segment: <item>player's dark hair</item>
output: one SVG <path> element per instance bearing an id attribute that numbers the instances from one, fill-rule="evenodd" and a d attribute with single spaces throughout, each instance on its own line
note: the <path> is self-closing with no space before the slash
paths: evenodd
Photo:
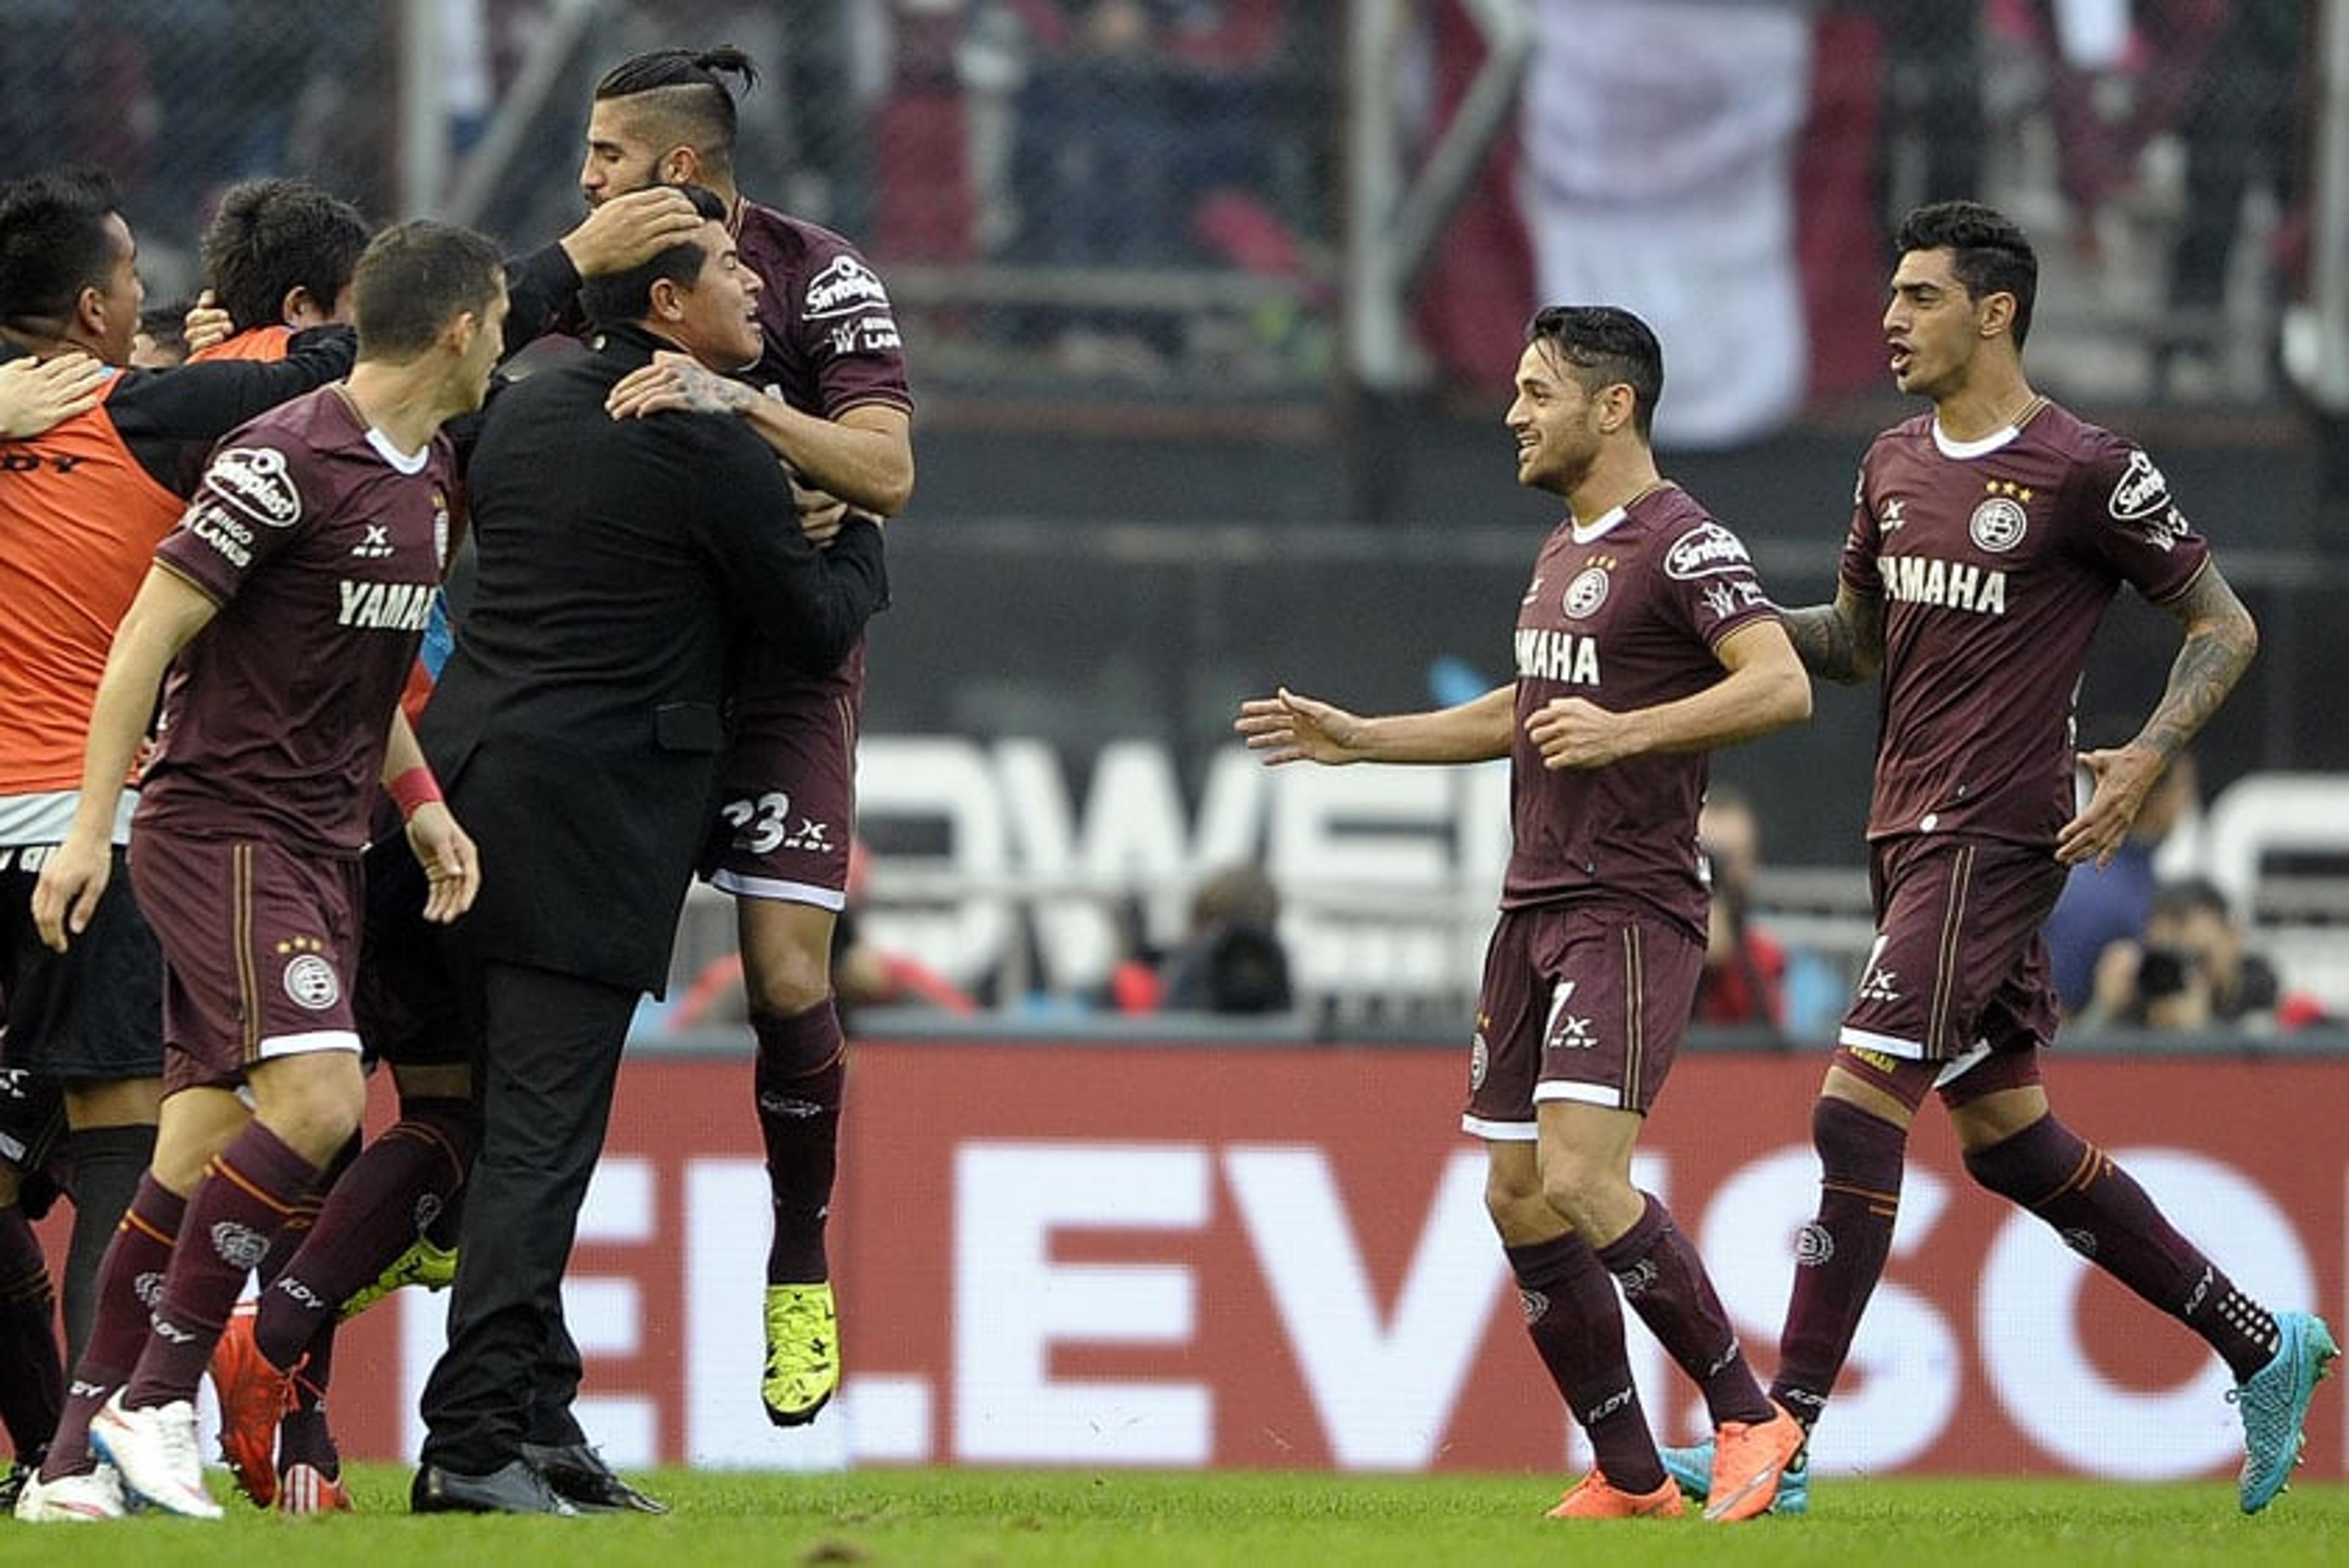
<path id="1" fill-rule="evenodd" d="M 1593 395 L 1609 385 L 1629 385 L 1635 396 L 1633 430 L 1644 441 L 1651 438 L 1654 409 L 1663 386 L 1662 355 L 1659 341 L 1646 323 L 1631 312 L 1611 305 L 1549 305 L 1536 312 L 1526 331 L 1528 343 L 1547 346 L 1586 393 Z"/>
<path id="2" fill-rule="evenodd" d="M 641 320 L 648 312 L 654 283 L 664 278 L 685 287 L 692 284 L 709 258 L 705 247 L 697 240 L 689 240 L 672 246 L 628 271 L 584 280 L 579 295 L 581 306 L 592 323 L 608 325 Z M 702 219 L 724 222 L 728 207 L 714 192 L 700 185 L 675 186 L 688 198 Z"/>
<path id="3" fill-rule="evenodd" d="M 226 191 L 201 242 L 202 267 L 217 301 L 238 331 L 280 324 L 286 294 L 303 287 L 323 309 L 330 310 L 347 284 L 370 237 L 370 228 L 356 206 L 305 181 L 268 178 L 239 182 Z"/>
<path id="4" fill-rule="evenodd" d="M 83 289 L 105 287 L 118 253 L 105 220 L 121 210 L 117 191 L 107 174 L 75 167 L 36 174 L 0 186 L 0 325 L 45 339 L 62 336 L 70 326 Z"/>
<path id="5" fill-rule="evenodd" d="M 1995 293 L 2007 293 L 2016 301 L 2012 332 L 2018 350 L 2025 342 L 2033 316 L 2038 268 L 2034 249 L 2021 226 L 1993 208 L 1970 201 L 1947 201 L 1923 205 L 1908 213 L 1895 233 L 1897 253 L 1945 249 L 1952 253 L 1951 272 L 1975 301 Z"/>
<path id="6" fill-rule="evenodd" d="M 609 69 L 597 84 L 593 96 L 598 101 L 655 94 L 647 105 L 659 129 L 658 140 L 692 146 L 709 175 L 730 179 L 738 127 L 736 95 L 721 76 L 739 76 L 743 91 L 757 84 L 758 72 L 749 55 L 737 46 L 723 45 L 706 49 L 667 48 L 639 54 Z"/>
<path id="7" fill-rule="evenodd" d="M 359 359 L 405 362 L 429 351 L 452 317 L 470 309 L 485 318 L 502 284 L 503 266 L 500 247 L 487 237 L 464 227 L 420 219 L 388 228 L 375 237 L 358 259 L 352 280 Z"/>
<path id="8" fill-rule="evenodd" d="M 141 309 L 139 330 L 160 349 L 168 353 L 174 363 L 183 362 L 189 352 L 185 331 L 185 317 L 194 303 L 185 296 L 158 304 L 148 305 Z"/>

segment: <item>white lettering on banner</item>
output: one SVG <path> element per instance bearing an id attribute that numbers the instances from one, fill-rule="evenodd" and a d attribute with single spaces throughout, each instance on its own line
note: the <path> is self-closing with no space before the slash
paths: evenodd
<path id="1" fill-rule="evenodd" d="M 576 1242 L 643 1246 L 656 1241 L 659 1167 L 652 1158 L 605 1156 L 595 1170 L 578 1217 Z M 642 1279 L 565 1274 L 563 1295 L 564 1320 L 584 1355 L 636 1355 L 642 1340 Z M 425 1437 L 419 1410 L 423 1384 L 445 1344 L 448 1295 L 410 1289 L 395 1293 L 401 1306 L 403 1448 L 411 1454 L 419 1449 Z M 626 1470 L 661 1463 L 657 1408 L 649 1398 L 583 1395 L 574 1401 L 575 1413 L 614 1466 Z"/>
<path id="2" fill-rule="evenodd" d="M 1986 1372 L 2007 1415 L 2039 1446 L 2084 1471 L 2132 1480 L 2174 1480 L 2200 1475 L 2240 1457 L 2243 1435 L 2238 1415 L 2224 1398 L 2233 1380 L 2224 1362 L 2206 1357 L 2192 1377 L 2171 1387 L 2148 1392 L 2115 1386 L 2104 1377 L 2078 1332 L 2076 1296 L 2093 1265 L 2071 1252 L 2045 1224 L 2019 1211 L 2007 1221 L 1986 1256 L 1978 1336 Z M 2263 1300 L 2280 1306 L 2317 1302 L 2315 1274 L 2286 1215 L 2264 1191 L 2230 1168 L 2189 1150 L 2112 1150 L 2112 1159 L 2143 1186 L 2182 1233 L 2197 1239 L 2219 1267 Z M 2147 1331 L 2189 1336 L 2182 1327 L 2148 1321 Z"/>
<path id="3" fill-rule="evenodd" d="M 1485 1335 L 1496 1296 L 1510 1276 L 1485 1210 L 1485 1156 L 1465 1149 L 1447 1161 L 1393 1310 L 1385 1326 L 1326 1152 L 1319 1148 L 1240 1148 L 1226 1150 L 1224 1168 L 1295 1357 L 1339 1467 L 1418 1470 L 1433 1464 Z"/>
<path id="4" fill-rule="evenodd" d="M 1062 1227 L 1198 1230 L 1208 1221 L 1211 1166 L 1197 1147 L 970 1142 L 956 1151 L 954 1243 L 955 1451 L 963 1461 L 1201 1466 L 1214 1457 L 1213 1392 L 1197 1381 L 1054 1380 L 1050 1373 L 1050 1347 L 1060 1340 L 1185 1346 L 1195 1336 L 1197 1293 L 1195 1273 L 1183 1265 L 1054 1264 L 1050 1234 Z"/>
<path id="5" fill-rule="evenodd" d="M 1253 1378 L 1294 1379 L 1308 1396 L 1333 1467 L 1417 1471 L 1441 1463 L 1446 1429 L 1478 1418 L 1461 1400 L 1493 1357 L 1523 1357 L 1517 1336 L 1491 1333 L 1509 1276 L 1481 1206 L 1485 1155 L 1465 1146 L 1443 1159 L 1423 1205 L 1350 1203 L 1339 1152 L 1319 1144 L 960 1140 L 954 1147 L 946 1276 L 919 1286 L 941 1318 L 936 1357 L 853 1343 L 849 1379 L 833 1407 L 808 1429 L 778 1434 L 758 1407 L 760 1247 L 742 1245 L 740 1215 L 765 1206 L 765 1176 L 756 1155 L 625 1154 L 600 1164 L 581 1216 L 579 1240 L 633 1258 L 565 1282 L 565 1315 L 598 1385 L 597 1360 L 641 1361 L 660 1305 L 675 1301 L 685 1335 L 678 1377 L 580 1400 L 580 1418 L 616 1465 L 696 1464 L 816 1470 L 860 1461 L 1207 1466 L 1255 1451 L 1216 1423 Z M 2231 1464 L 2241 1440 L 2223 1366 L 2208 1357 L 2174 1387 L 2150 1388 L 2113 1381 L 2081 1332 L 2080 1294 L 2088 1268 L 2031 1214 L 2007 1212 L 1981 1262 L 1933 1260 L 1956 1187 L 1930 1168 L 1910 1168 L 1892 1251 L 1932 1292 L 1886 1280 L 1872 1300 L 1816 1463 L 1823 1474 L 1889 1473 L 1949 1447 L 1971 1357 L 2001 1418 L 2049 1459 L 2084 1475 L 2146 1480 L 2206 1475 Z M 1791 1145 L 1762 1152 L 1681 1210 L 1750 1355 L 1765 1372 L 1788 1292 L 1793 1235 L 1813 1213 L 1816 1157 Z M 2140 1147 L 2114 1154 L 2227 1273 L 2277 1305 L 2318 1305 L 2319 1272 L 2288 1207 L 2233 1166 L 2199 1150 Z M 1687 1441 L 1707 1429 L 1702 1406 L 1635 1317 L 1627 1316 L 1627 1350 L 1661 1440 Z M 354 1396 L 400 1399 L 406 1452 L 416 1451 L 416 1397 L 442 1345 L 446 1297 L 409 1290 L 395 1297 L 402 1328 L 399 1388 Z M 1278 1331 L 1203 1356 L 1202 1305 L 1244 1299 L 1268 1301 Z M 1056 1356 L 1103 1345 L 1151 1348 L 1168 1371 L 1121 1379 L 1054 1376 Z M 1057 1263 L 1073 1232 L 1164 1233 L 1164 1255 L 1120 1263 Z M 1393 1290 L 1381 1293 L 1365 1264 L 1416 1228 Z M 1632 1173 L 1642 1189 L 1669 1195 L 1669 1161 L 1643 1152 Z M 2192 1336 L 2146 1312 L 2143 1328 L 2194 1353 Z M 1560 1415 L 1568 1470 L 1588 1462 L 1588 1447 Z M 682 1187 L 683 1235 L 668 1245 L 669 1182 Z M 683 1431 L 685 1452 L 668 1452 L 664 1432 Z"/>
<path id="6" fill-rule="evenodd" d="M 1965 1347 L 1952 1326 L 1927 1297 L 1889 1278 L 1877 1286 L 1855 1340 L 1832 1407 L 1833 1442 L 1821 1442 L 1812 1460 L 1820 1473 L 1888 1472 L 1924 1454 L 1942 1437 L 1960 1402 Z M 1705 1212 L 1700 1249 L 1718 1293 L 1748 1348 L 1774 1346 L 1789 1295 L 1795 1235 L 1816 1212 L 1818 1160 L 1807 1147 L 1773 1152 L 1744 1166 L 1718 1189 Z M 1895 1259 L 1920 1255 L 1952 1196 L 1947 1183 L 1931 1171 L 1912 1166 L 1905 1174 L 1891 1251 Z M 1764 1348 L 1764 1366 L 1775 1360 Z"/>
<path id="7" fill-rule="evenodd" d="M 1457 903 L 1468 889 L 1480 911 L 1490 910 L 1507 854 L 1509 825 L 1506 766 L 1439 769 L 1266 769 L 1245 749 L 1221 751 L 1210 762 L 1195 822 L 1187 819 L 1173 753 L 1160 742 L 1115 741 L 1095 756 L 1081 816 L 1072 804 L 1064 758 L 1043 740 L 866 737 L 859 744 L 857 805 L 866 835 L 886 841 L 886 821 L 944 828 L 939 854 L 886 853 L 885 866 L 911 873 L 946 873 L 975 890 L 1007 884 L 1047 889 L 1029 908 L 1040 986 L 1068 994 L 1099 986 L 1124 950 L 1120 915 L 1130 889 L 1143 889 L 1149 935 L 1164 944 L 1184 934 L 1190 887 L 1211 872 L 1237 862 L 1262 862 L 1278 878 L 1328 882 L 1335 869 L 1382 895 L 1375 911 L 1325 910 L 1293 904 L 1283 923 L 1298 983 L 1308 991 L 1344 991 L 1371 983 L 1390 995 L 1456 991 L 1477 973 L 1483 931 L 1464 933 Z M 916 954 L 947 978 L 969 986 L 992 979 L 1021 949 L 1021 907 L 1011 896 L 981 891 L 931 904 L 875 901 L 863 914 L 881 945 Z"/>
<path id="8" fill-rule="evenodd" d="M 1001 882 L 1011 872 L 1008 804 L 978 747 L 966 740 L 866 737 L 859 742 L 856 787 L 858 814 L 867 826 L 892 817 L 944 823 L 948 849 L 941 862 L 910 855 L 898 858 L 901 864 L 948 868 L 978 886 Z M 949 978 L 968 985 L 988 975 L 1003 962 L 1016 937 L 1012 902 L 1007 897 L 975 894 L 937 906 L 916 909 L 874 907 L 864 913 L 864 922 L 882 948 L 917 954 Z"/>

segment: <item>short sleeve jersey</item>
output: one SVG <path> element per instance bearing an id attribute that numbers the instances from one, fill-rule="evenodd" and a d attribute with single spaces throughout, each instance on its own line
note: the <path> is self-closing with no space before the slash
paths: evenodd
<path id="1" fill-rule="evenodd" d="M 759 310 L 766 352 L 746 377 L 796 409 L 830 420 L 858 406 L 877 404 L 911 412 L 913 407 L 898 327 L 883 280 L 846 238 L 828 229 L 755 203 L 744 202 L 738 240 L 740 257 L 762 282 Z M 776 657 L 757 658 L 744 675 L 737 700 L 755 709 L 762 693 L 778 686 L 802 691 L 811 685 L 843 695 L 862 687 L 862 645 L 839 670 L 820 677 L 799 673 Z"/>
<path id="2" fill-rule="evenodd" d="M 1709 898 L 1696 845 L 1696 820 L 1709 774 L 1702 752 L 1634 757 L 1600 769 L 1548 770 L 1526 731 L 1526 721 L 1554 699 L 1577 696 L 1610 711 L 1630 711 L 1689 696 L 1724 677 L 1717 645 L 1745 625 L 1777 617 L 1742 542 L 1679 488 L 1664 485 L 1583 528 L 1562 522 L 1545 542 L 1521 605 L 1515 634 L 1516 725 L 1511 762 L 1513 850 L 1505 882 L 1502 907 L 1514 908 L 1605 895 L 1635 897 L 1702 936 Z"/>
<path id="3" fill-rule="evenodd" d="M 2161 472 L 2138 447 L 2047 403 L 2020 427 L 1970 444 L 1950 442 L 1929 412 L 1879 435 L 1864 460 L 1839 577 L 1852 592 L 1882 598 L 1885 645 L 1878 748 L 1868 834 L 1871 841 L 1917 832 L 1963 832 L 2022 844 L 2050 846 L 2073 810 L 2074 699 L 2097 626 L 2124 581 L 2157 604 L 2182 594 L 2208 562 L 2208 549 L 2174 502 Z"/>
<path id="4" fill-rule="evenodd" d="M 356 854 L 365 845 L 394 708 L 417 652 L 450 545 L 453 449 L 440 436 L 420 454 L 401 454 L 368 428 L 338 387 L 326 387 L 281 406 L 223 438 L 178 527 L 157 547 L 155 559 L 219 603 L 219 614 L 181 653 L 166 685 L 158 752 L 150 766 L 137 822 L 200 836 L 269 838 L 316 851 Z"/>

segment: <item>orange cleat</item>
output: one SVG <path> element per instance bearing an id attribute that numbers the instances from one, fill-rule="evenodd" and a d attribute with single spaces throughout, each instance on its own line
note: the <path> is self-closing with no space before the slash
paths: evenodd
<path id="1" fill-rule="evenodd" d="M 219 1340 L 210 1365 L 220 1408 L 222 1452 L 239 1490 L 258 1507 L 268 1508 L 276 1501 L 278 1481 L 274 1455 L 279 1421 L 294 1402 L 293 1373 L 277 1370 L 259 1350 L 254 1335 L 258 1304 L 248 1301 L 237 1304 Z"/>
<path id="2" fill-rule="evenodd" d="M 354 1507 L 347 1486 L 339 1478 L 327 1476 L 316 1467 L 306 1462 L 298 1461 L 286 1467 L 277 1480 L 275 1501 L 276 1512 L 288 1515 L 312 1515 L 350 1511 Z"/>
<path id="3" fill-rule="evenodd" d="M 1547 1512 L 1550 1519 L 1618 1519 L 1644 1517 L 1674 1518 L 1685 1512 L 1679 1487 L 1668 1478 L 1662 1485 L 1648 1494 L 1633 1494 L 1617 1489 L 1595 1468 L 1563 1496 L 1559 1503 Z"/>
<path id="4" fill-rule="evenodd" d="M 1717 1429 L 1704 1519 L 1711 1522 L 1734 1522 L 1751 1518 L 1769 1510 L 1776 1497 L 1781 1479 L 1803 1450 L 1808 1434 L 1789 1411 L 1773 1400 L 1774 1418 L 1760 1423 L 1727 1422 Z"/>

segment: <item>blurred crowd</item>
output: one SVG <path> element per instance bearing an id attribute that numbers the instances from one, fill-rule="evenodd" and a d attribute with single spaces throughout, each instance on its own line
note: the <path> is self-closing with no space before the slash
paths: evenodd
<path id="1" fill-rule="evenodd" d="M 1657 324 L 1679 366 L 1667 444 L 1728 445 L 1769 432 L 1809 406 L 1881 385 L 1872 319 L 1886 215 L 1944 195 L 1996 199 L 2044 232 L 2052 264 L 2084 270 L 2096 286 L 2050 291 L 2085 320 L 2077 351 L 2047 344 L 2048 372 L 2094 393 L 2170 398 L 2267 397 L 2275 310 L 2302 287 L 2312 6 L 2301 0 L 1521 0 L 1533 43 L 1514 126 L 1489 152 L 1414 293 L 1419 331 L 1438 377 L 1485 388 L 1536 299 L 1617 296 Z M 675 36 L 733 38 L 778 65 L 779 88 L 744 104 L 745 177 L 853 237 L 884 266 L 985 267 L 986 283 L 906 288 L 941 380 L 1055 377 L 1195 391 L 1327 387 L 1341 262 L 1350 7 L 1272 0 L 810 0 L 783 8 L 727 0 L 432 0 L 437 134 L 460 170 L 550 41 L 576 36 L 583 61 Z M 229 0 L 25 0 L 0 9 L 0 175 L 74 157 L 113 170 L 139 210 L 162 289 L 218 189 L 257 172 L 305 174 L 388 217 L 400 200 L 403 5 L 301 6 Z M 1467 5 L 1418 5 L 1387 69 L 1405 175 L 1422 167 L 1488 46 Z M 567 137 L 503 148 L 510 190 L 555 190 Z M 2068 337 L 2059 302 L 2041 336 Z"/>

